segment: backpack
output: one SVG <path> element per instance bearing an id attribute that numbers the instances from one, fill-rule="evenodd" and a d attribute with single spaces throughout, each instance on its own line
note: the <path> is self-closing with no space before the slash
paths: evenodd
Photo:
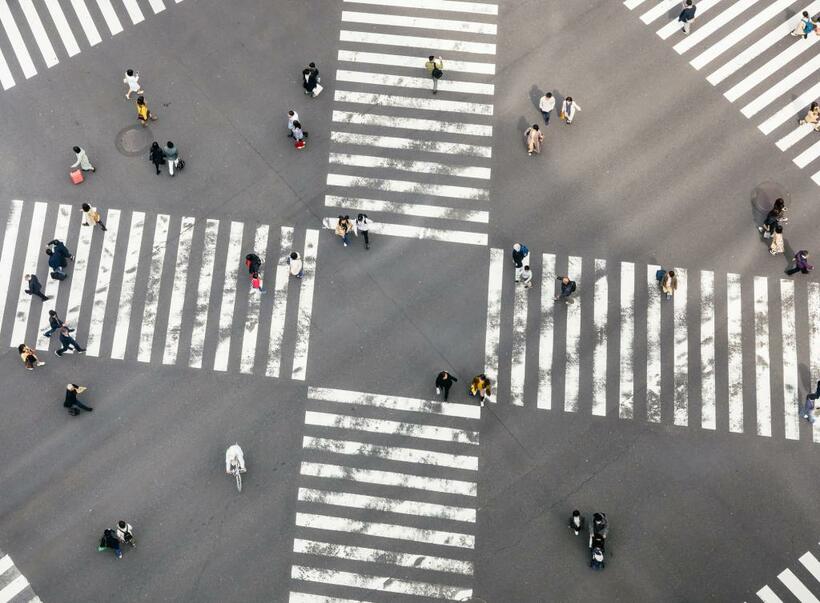
<path id="1" fill-rule="evenodd" d="M 656 281 L 661 282 L 665 276 L 666 275 L 666 271 L 662 269 L 660 269 L 656 271 Z"/>
<path id="2" fill-rule="evenodd" d="M 439 79 L 443 76 L 443 71 L 437 67 L 432 70 L 432 77 Z"/>
<path id="3" fill-rule="evenodd" d="M 67 277 L 68 276 L 64 273 L 56 271 L 51 271 L 51 276 L 54 280 L 61 281 L 66 279 Z"/>
<path id="4" fill-rule="evenodd" d="M 529 255 L 529 251 L 527 247 L 525 245 L 521 244 L 521 248 L 520 250 L 523 256 L 525 256 Z"/>

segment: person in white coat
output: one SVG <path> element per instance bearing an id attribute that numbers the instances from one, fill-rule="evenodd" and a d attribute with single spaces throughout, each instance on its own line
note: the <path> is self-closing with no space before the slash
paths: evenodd
<path id="1" fill-rule="evenodd" d="M 129 101 L 131 97 L 131 93 L 135 93 L 139 95 L 145 94 L 142 87 L 139 83 L 139 73 L 134 71 L 133 69 L 128 69 L 124 74 L 123 84 L 124 82 L 128 88 L 124 97 Z"/>
<path id="2" fill-rule="evenodd" d="M 288 110 L 288 137 L 293 138 L 294 122 L 299 122 L 299 117 L 298 113 L 293 110 Z"/>
<path id="3" fill-rule="evenodd" d="M 363 233 L 365 246 L 366 250 L 370 248 L 369 239 L 369 231 L 373 223 L 366 214 L 359 213 L 356 220 L 355 226 L 356 230 Z"/>
<path id="4" fill-rule="evenodd" d="M 76 156 L 76 162 L 70 166 L 70 170 L 79 167 L 84 171 L 90 171 L 95 172 L 95 167 L 91 163 L 85 150 L 78 146 L 74 146 L 73 150 Z"/>
<path id="5" fill-rule="evenodd" d="M 244 456 L 243 451 L 239 445 L 236 443 L 230 446 L 226 451 L 226 456 L 225 460 L 226 466 L 226 473 L 230 475 L 232 469 L 235 465 L 239 467 L 239 471 L 242 473 L 246 472 Z"/>
<path id="6" fill-rule="evenodd" d="M 549 125 L 551 111 L 554 110 L 556 102 L 551 92 L 548 92 L 540 98 L 539 103 L 539 110 L 541 111 L 544 121 L 545 125 Z"/>
<path id="7" fill-rule="evenodd" d="M 298 278 L 302 278 L 304 276 L 303 263 L 299 253 L 294 251 L 288 256 L 287 261 L 289 267 L 289 271 L 290 275 Z"/>
<path id="8" fill-rule="evenodd" d="M 571 125 L 574 119 L 576 112 L 581 111 L 581 107 L 575 102 L 571 96 L 567 96 L 562 104 L 561 113 L 562 118 L 565 120 L 566 125 Z"/>

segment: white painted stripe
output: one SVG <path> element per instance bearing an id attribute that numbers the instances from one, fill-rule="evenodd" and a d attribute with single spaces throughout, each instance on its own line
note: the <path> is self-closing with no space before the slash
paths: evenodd
<path id="1" fill-rule="evenodd" d="M 492 154 L 491 146 L 485 146 L 455 143 L 445 141 L 379 136 L 374 135 L 332 131 L 331 140 L 336 143 L 358 145 L 373 147 L 447 154 L 448 155 L 463 155 L 490 158 Z M 486 168 L 488 175 L 490 168 Z"/>
<path id="2" fill-rule="evenodd" d="M 693 67 L 698 70 L 705 66 L 773 18 L 789 7 L 796 0 L 777 0 L 751 18 L 744 21 L 736 28 L 690 62 Z M 697 7 L 698 18 L 702 15 L 703 1 Z"/>
<path id="3" fill-rule="evenodd" d="M 398 46 L 414 48 L 425 48 L 431 51 L 444 51 L 491 55 L 496 55 L 496 45 L 491 43 L 470 42 L 458 40 L 411 36 L 340 30 L 340 41 L 389 46 Z"/>
<path id="4" fill-rule="evenodd" d="M 243 234 L 244 225 L 240 222 L 232 221 L 226 258 L 225 273 L 218 325 L 218 337 L 214 361 L 214 370 L 226 372 L 230 356 L 231 334 L 236 299 Z M 249 280 L 245 282 L 249 284 Z"/>
<path id="5" fill-rule="evenodd" d="M 168 365 L 176 364 L 180 339 L 182 315 L 184 307 L 189 263 L 193 234 L 195 226 L 195 217 L 183 217 L 181 222 L 175 269 L 173 275 L 173 283 L 168 314 L 168 321 L 162 363 Z"/>
<path id="6" fill-rule="evenodd" d="M 820 154 L 820 140 L 794 158 L 794 163 L 801 169 L 816 159 Z"/>
<path id="7" fill-rule="evenodd" d="M 156 223 L 152 248 L 152 256 L 147 283 L 145 288 L 146 292 L 137 358 L 141 362 L 150 362 L 153 345 L 154 334 L 155 330 L 165 253 L 166 252 L 170 218 L 165 214 L 159 214 L 156 219 Z"/>
<path id="8" fill-rule="evenodd" d="M 728 90 L 724 95 L 729 101 L 733 102 L 778 71 L 791 61 L 810 48 L 817 38 L 817 36 L 813 36 L 806 44 L 800 43 L 793 43 L 785 49 Z M 767 98 L 766 92 L 762 97 Z"/>
<path id="9" fill-rule="evenodd" d="M 492 126 L 479 124 L 433 120 L 394 116 L 363 113 L 333 110 L 332 121 L 349 124 L 386 127 L 402 129 L 419 130 L 427 132 L 438 132 L 474 136 L 492 136 Z"/>
<path id="10" fill-rule="evenodd" d="M 37 72 L 19 29 L 16 23 L 6 0 L 0 0 L 0 21 L 6 33 L 9 42 L 15 54 L 26 79 L 30 78 L 35 75 Z"/>
<path id="11" fill-rule="evenodd" d="M 799 558 L 800 563 L 809 571 L 816 580 L 820 582 L 820 562 L 809 550 Z"/>
<path id="12" fill-rule="evenodd" d="M 298 500 L 302 502 L 309 502 L 375 511 L 436 518 L 446 520 L 476 523 L 476 510 L 472 508 L 461 507 L 430 503 L 413 500 L 396 499 L 334 491 L 303 488 L 299 488 Z"/>
<path id="13" fill-rule="evenodd" d="M 144 19 L 144 16 L 136 1 L 137 0 L 123 0 L 123 3 L 133 24 L 141 23 Z"/>
<path id="14" fill-rule="evenodd" d="M 336 75 L 337 81 L 359 83 L 380 86 L 396 87 L 427 90 L 432 90 L 432 77 L 424 77 L 407 76 L 370 72 L 364 72 L 344 70 L 337 70 Z M 494 84 L 453 80 L 443 78 L 438 81 L 438 91 L 445 92 L 490 95 L 494 95 Z"/>
<path id="15" fill-rule="evenodd" d="M 16 347 L 25 341 L 28 319 L 32 298 L 29 294 L 25 293 L 27 286 L 25 279 L 25 274 L 36 274 L 40 255 L 42 253 L 41 246 L 43 236 L 47 205 L 43 202 L 35 202 L 24 262 L 23 276 L 20 286 L 17 305 L 11 339 L 11 346 Z"/>
<path id="16" fill-rule="evenodd" d="M 580 357 L 581 304 L 580 291 L 582 286 L 581 282 L 582 268 L 582 257 L 570 256 L 568 260 L 568 275 L 570 279 L 576 281 L 577 291 L 571 298 L 574 303 L 566 305 L 566 363 L 564 411 L 569 412 L 577 412 L 580 386 Z"/>
<path id="17" fill-rule="evenodd" d="M 784 603 L 771 589 L 768 585 L 761 589 L 755 594 L 765 603 Z"/>
<path id="18" fill-rule="evenodd" d="M 328 453 L 370 457 L 390 461 L 409 463 L 416 463 L 433 466 L 451 467 L 457 469 L 478 471 L 478 457 L 467 455 L 454 454 L 409 448 L 380 445 L 355 441 L 305 436 L 303 440 L 303 448 L 319 450 Z"/>
<path id="19" fill-rule="evenodd" d="M 647 0 L 625 0 L 624 5 L 630 10 L 632 10 Z"/>
<path id="20" fill-rule="evenodd" d="M 33 0 L 19 0 L 20 6 L 25 16 L 31 31 L 34 36 L 44 60 L 45 64 L 50 68 L 57 64 L 59 61 L 39 15 L 32 1 Z"/>
<path id="21" fill-rule="evenodd" d="M 757 128 L 767 135 L 786 121 L 805 109 L 820 93 L 820 81 L 816 84 L 789 103 L 784 104 L 782 108 L 761 124 Z"/>
<path id="22" fill-rule="evenodd" d="M 648 421 L 657 423 L 661 421 L 661 359 L 660 355 L 661 341 L 661 294 L 660 285 L 656 277 L 656 272 L 662 268 L 657 265 L 647 265 L 647 340 L 646 349 L 647 359 L 646 394 L 647 416 Z"/>
<path id="23" fill-rule="evenodd" d="M 244 374 L 250 374 L 253 370 L 258 337 L 260 310 L 263 294 L 252 289 L 249 294 L 247 310 L 244 326 L 240 363 L 240 372 Z M 268 225 L 259 225 L 256 231 L 253 250 L 264 254 L 267 249 L 268 233 Z M 263 286 L 265 286 L 266 278 L 263 265 L 260 274 Z"/>
<path id="24" fill-rule="evenodd" d="M 716 396 L 715 373 L 715 286 L 714 271 L 700 271 L 700 292 L 701 296 L 700 311 L 700 360 L 702 408 L 701 413 L 701 428 L 716 430 Z M 732 333 L 733 326 L 729 325 L 729 362 L 730 372 L 733 366 Z M 732 300 L 732 275 L 729 275 L 729 299 Z M 730 376 L 729 396 L 730 400 L 730 415 L 731 417 L 732 381 Z M 730 301 L 728 311 L 730 315 L 729 321 L 731 324 L 732 301 Z M 738 290 L 737 300 L 738 304 L 740 299 Z"/>
<path id="25" fill-rule="evenodd" d="M 752 117 L 775 101 L 779 97 L 789 91 L 820 68 L 820 53 L 813 58 L 796 69 L 783 78 L 741 109 L 741 112 L 747 117 Z"/>
<path id="26" fill-rule="evenodd" d="M 36 348 L 43 350 L 48 350 L 51 339 L 44 337 L 43 332 L 49 325 L 49 310 L 55 310 L 60 289 L 60 282 L 49 277 L 51 271 L 50 268 L 46 272 L 46 277 L 43 283 L 45 295 L 52 299 L 42 301 L 40 305 L 41 309 L 40 314 L 38 333 Z M 57 239 L 65 241 L 68 237 L 72 211 L 72 207 L 67 204 L 60 204 L 53 239 Z M 76 324 L 72 325 L 68 323 L 72 328 L 76 327 Z M 51 336 L 55 339 L 58 337 Z"/>
<path id="27" fill-rule="evenodd" d="M 482 188 L 447 185 L 436 185 L 420 182 L 392 179 L 368 178 L 353 175 L 328 173 L 326 184 L 330 186 L 338 186 L 375 189 L 384 191 L 410 193 L 433 196 L 481 200 L 489 201 L 489 192 L 488 188 Z"/>
<path id="28" fill-rule="evenodd" d="M 808 302 L 809 336 L 810 374 L 813 376 L 820 375 L 820 283 L 814 282 L 808 283 Z M 813 441 L 820 444 L 820 421 L 815 421 L 813 428 Z"/>
<path id="29" fill-rule="evenodd" d="M 790 439 L 799 439 L 798 388 L 797 346 L 795 324 L 795 312 L 794 283 L 790 280 L 780 279 L 783 370 L 783 394 L 785 438 Z"/>
<path id="30" fill-rule="evenodd" d="M 499 351 L 500 339 L 502 292 L 504 261 L 504 250 L 492 247 L 489 251 L 489 270 L 487 284 L 488 295 L 484 358 L 484 372 L 490 380 L 491 385 L 495 387 L 497 401 L 498 389 Z"/>
<path id="31" fill-rule="evenodd" d="M 806 124 L 799 125 L 788 134 L 777 141 L 776 146 L 783 152 L 807 136 L 814 132 L 814 128 L 813 124 L 805 123 Z"/>
<path id="32" fill-rule="evenodd" d="M 336 597 L 330 597 L 323 595 L 319 595 L 295 592 L 289 592 L 289 603 L 371 603 L 370 601 L 360 600 L 344 599 Z"/>
<path id="33" fill-rule="evenodd" d="M 620 367 L 619 390 L 619 419 L 634 419 L 634 350 L 635 328 L 635 264 L 630 262 L 621 262 L 620 291 Z"/>
<path id="34" fill-rule="evenodd" d="M 88 40 L 90 46 L 94 46 L 101 42 L 101 38 L 86 5 L 84 0 L 70 0 L 75 12 L 75 13 Z"/>
<path id="35" fill-rule="evenodd" d="M 388 26 L 437 30 L 490 35 L 494 35 L 498 32 L 496 24 L 471 21 L 452 20 L 436 18 L 427 18 L 390 14 L 357 12 L 351 11 L 342 11 L 341 19 L 343 23 L 359 23 L 383 26 Z"/>
<path id="36" fill-rule="evenodd" d="M 482 210 L 465 210 L 456 208 L 428 205 L 349 197 L 326 195 L 324 204 L 329 207 L 345 208 L 356 211 L 393 213 L 395 214 L 455 220 L 487 224 L 489 220 L 489 212 Z"/>
<path id="37" fill-rule="evenodd" d="M 123 28 L 115 11 L 111 3 L 111 0 L 96 0 L 101 13 L 102 13 L 108 27 L 112 36 L 123 31 Z"/>
<path id="38" fill-rule="evenodd" d="M 353 154 L 337 153 L 329 153 L 329 163 L 339 165 L 361 167 L 375 169 L 391 169 L 411 172 L 422 175 L 437 174 L 448 176 L 489 180 L 491 176 L 491 171 L 489 167 L 468 166 L 459 166 L 435 162 L 404 160 L 391 157 L 383 157 Z"/>
<path id="39" fill-rule="evenodd" d="M 593 388 L 592 405 L 592 415 L 597 416 L 606 416 L 607 348 L 608 302 L 608 285 L 605 260 L 596 259 L 594 263 L 595 276 L 593 298 L 593 322 L 594 340 L 592 384 Z"/>
<path id="40" fill-rule="evenodd" d="M 294 542 L 293 553 L 319 555 L 363 562 L 387 564 L 423 570 L 455 573 L 467 575 L 473 575 L 473 562 L 425 555 L 401 553 L 386 550 L 336 544 L 296 538 Z"/>
<path id="41" fill-rule="evenodd" d="M 391 107 L 440 112 L 466 113 L 472 115 L 493 116 L 493 104 L 445 100 L 423 97 L 412 97 L 336 90 L 334 94 L 334 101 L 341 102 L 363 104 L 370 106 Z"/>
<path id="42" fill-rule="evenodd" d="M 0 603 L 5 603 L 9 602 L 27 587 L 30 585 L 24 575 L 20 574 L 12 580 L 0 590 Z"/>
<path id="43" fill-rule="evenodd" d="M 721 13 L 697 28 L 683 40 L 674 46 L 673 48 L 678 54 L 682 54 L 728 23 L 747 9 L 757 3 L 760 0 L 737 0 Z"/>
<path id="44" fill-rule="evenodd" d="M 295 538 L 293 542 L 293 552 L 305 555 L 320 555 L 370 563 L 384 563 L 423 570 L 439 572 L 447 572 L 471 576 L 473 572 L 473 562 L 428 555 L 415 555 L 411 553 L 399 553 L 382 549 L 376 549 L 325 542 Z"/>
<path id="45" fill-rule="evenodd" d="M 11 88 L 16 84 L 10 70 L 7 62 L 2 52 L 0 52 L 0 83 L 5 91 L 6 90 Z"/>
<path id="46" fill-rule="evenodd" d="M 670 21 L 656 32 L 661 39 L 667 39 L 677 32 L 680 32 L 682 28 L 682 23 L 678 19 L 677 14 Z M 702 0 L 697 3 L 697 21 L 702 21 L 703 17 L 703 14 L 715 5 L 721 0 Z"/>
<path id="47" fill-rule="evenodd" d="M 9 555 L 4 555 L 0 560 L 0 575 L 4 574 L 7 571 L 15 565 Z"/>
<path id="48" fill-rule="evenodd" d="M 728 273 L 727 278 L 727 327 L 728 383 L 729 431 L 735 433 L 742 433 L 744 429 L 743 404 L 743 356 L 742 321 L 741 279 L 739 274 Z"/>
<path id="49" fill-rule="evenodd" d="M 778 573 L 778 578 L 801 603 L 820 603 L 820 599 L 814 596 L 810 591 L 791 570 L 786 569 L 779 574 Z"/>
<path id="50" fill-rule="evenodd" d="M 481 419 L 480 409 L 473 404 L 463 404 L 420 399 L 389 395 L 384 395 L 337 389 L 316 387 L 310 386 L 307 393 L 309 399 L 326 401 L 361 406 L 369 406 L 401 411 L 427 413 L 474 419 Z"/>
<path id="51" fill-rule="evenodd" d="M 478 431 L 466 430 L 430 425 L 351 416 L 333 413 L 306 411 L 305 424 L 309 425 L 387 434 L 423 439 L 429 439 L 454 443 L 478 445 Z"/>
<path id="52" fill-rule="evenodd" d="M 757 434 L 763 436 L 771 436 L 771 396 L 769 342 L 769 332 L 768 279 L 764 277 L 755 277 L 754 281 L 755 343 L 756 406 Z"/>
<path id="53" fill-rule="evenodd" d="M 686 269 L 674 268 L 677 279 L 678 287 L 673 297 L 674 315 L 674 394 L 673 400 L 674 414 L 674 425 L 688 426 L 688 342 L 687 319 L 687 274 Z"/>
<path id="54" fill-rule="evenodd" d="M 812 178 L 812 179 L 816 184 L 820 185 L 820 171 L 819 171 L 813 175 Z"/>
<path id="55" fill-rule="evenodd" d="M 215 259 L 215 251 L 218 237 L 219 221 L 207 219 L 203 242 L 202 261 L 197 288 L 196 311 L 192 330 L 189 361 L 189 368 L 201 368 L 203 359 L 205 337 L 207 332 L 207 325 Z"/>
<path id="56" fill-rule="evenodd" d="M 660 2 L 644 13 L 640 16 L 640 20 L 645 24 L 649 24 L 669 12 L 674 7 L 680 4 L 679 0 L 661 0 Z"/>
<path id="57" fill-rule="evenodd" d="M 99 356 L 101 342 L 107 306 L 110 284 L 117 241 L 120 216 L 120 211 L 113 209 L 107 212 L 105 223 L 107 229 L 103 234 L 103 243 L 97 277 L 86 344 L 86 355 L 95 357 Z"/>
<path id="58" fill-rule="evenodd" d="M 141 212 L 132 212 L 130 230 L 125 259 L 115 329 L 112 345 L 111 358 L 123 360 L 126 348 L 128 335 L 139 260 L 145 219 L 145 214 Z"/>
<path id="59" fill-rule="evenodd" d="M 402 594 L 424 596 L 422 597 L 464 601 L 470 597 L 473 589 L 426 583 L 400 579 L 390 576 L 375 576 L 335 570 L 313 568 L 295 565 L 291 569 L 291 579 L 355 588 L 363 590 L 388 592 Z"/>
<path id="60" fill-rule="evenodd" d="M 383 523 L 367 522 L 340 517 L 300 512 L 296 514 L 295 526 L 321 530 L 338 531 L 382 538 L 421 542 L 433 545 L 458 547 L 470 549 L 474 548 L 474 536 L 462 533 L 416 528 L 407 526 Z"/>
<path id="61" fill-rule="evenodd" d="M 353 2 L 359 4 L 375 5 L 417 9 L 427 9 L 440 11 L 461 12 L 473 14 L 498 15 L 498 6 L 495 4 L 480 2 L 471 2 L 448 0 L 343 0 L 346 2 Z"/>
<path id="62" fill-rule="evenodd" d="M 418 56 L 372 53 L 360 51 L 339 50 L 337 56 L 338 61 L 413 68 L 424 68 L 425 59 Z M 491 75 L 495 75 L 495 63 L 473 62 L 452 60 L 448 58 L 446 65 L 448 73 L 458 72 Z"/>
<path id="63" fill-rule="evenodd" d="M 23 206 L 23 200 L 12 200 L 10 206 L 8 215 L 6 221 L 2 249 L 0 252 L 0 324 L 3 324 L 3 319 L 8 295 L 12 269 L 14 266 L 14 258 L 16 245 Z M 19 343 L 15 344 L 12 340 L 12 345 L 19 345 Z"/>
<path id="64" fill-rule="evenodd" d="M 537 408 L 551 410 L 552 394 L 553 342 L 555 302 L 553 298 L 554 282 L 556 277 L 555 272 L 556 256 L 552 254 L 542 254 L 542 274 L 540 291 L 541 299 L 541 320 L 539 336 L 539 362 L 537 404 Z"/>
<path id="65" fill-rule="evenodd" d="M 148 0 L 150 6 L 155 15 L 166 9 L 162 0 Z"/>
<path id="66" fill-rule="evenodd" d="M 67 53 L 69 57 L 73 56 L 79 53 L 80 49 L 73 34 L 65 16 L 59 4 L 58 0 L 44 0 L 44 1 L 62 41 Z"/>
<path id="67" fill-rule="evenodd" d="M 462 230 L 443 230 L 436 228 L 427 228 L 419 226 L 410 226 L 406 224 L 389 224 L 385 222 L 376 222 L 370 228 L 370 234 L 376 233 L 394 237 L 403 237 L 411 239 L 426 239 L 434 241 L 443 241 L 447 243 L 460 243 L 466 245 L 487 245 L 487 234 L 480 232 L 469 232 Z M 327 230 L 334 230 L 336 223 L 336 218 L 327 217 L 321 222 Z"/>
<path id="68" fill-rule="evenodd" d="M 296 339 L 294 351 L 291 378 L 295 380 L 305 380 L 307 368 L 315 282 L 319 236 L 319 230 L 309 228 L 306 232 L 304 250 L 302 255 L 303 261 L 304 277 L 302 278 L 297 315 Z"/>
<path id="69" fill-rule="evenodd" d="M 280 229 L 280 247 L 275 276 L 275 287 L 273 292 L 274 296 L 271 315 L 266 376 L 278 378 L 280 370 L 282 350 L 282 345 L 287 304 L 288 288 L 290 276 L 288 266 L 283 259 L 291 253 L 294 228 L 283 225 Z"/>
<path id="70" fill-rule="evenodd" d="M 70 277 L 71 281 L 69 292 L 68 303 L 65 316 L 65 320 L 67 324 L 76 326 L 79 322 L 81 306 L 84 293 L 84 288 L 88 266 L 88 262 L 93 232 L 94 228 L 82 228 L 81 226 L 76 250 L 74 253 L 74 262 L 70 265 L 71 273 Z"/>
<path id="71" fill-rule="evenodd" d="M 528 305 L 529 289 L 524 288 L 519 282 L 514 285 L 512 348 L 510 356 L 510 397 L 513 404 L 517 406 L 523 406 L 526 375 L 526 349 Z M 525 260 L 525 265 L 529 265 L 529 255 Z"/>

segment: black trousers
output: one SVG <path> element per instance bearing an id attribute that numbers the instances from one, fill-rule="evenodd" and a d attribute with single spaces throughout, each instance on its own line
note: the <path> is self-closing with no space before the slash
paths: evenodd
<path id="1" fill-rule="evenodd" d="M 40 298 L 44 301 L 48 299 L 47 296 L 44 295 L 41 290 L 36 291 L 26 290 L 24 291 L 32 296 L 36 296 Z"/>
<path id="2" fill-rule="evenodd" d="M 77 399 L 67 410 L 71 413 L 73 408 L 74 409 L 78 408 L 85 411 L 92 411 L 93 409 L 85 405 Z M 76 414 L 77 413 L 73 413 L 71 414 Z"/>
<path id="3" fill-rule="evenodd" d="M 369 234 L 367 230 L 362 230 L 364 231 L 361 231 L 363 235 L 365 244 L 367 246 L 369 246 Z"/>
<path id="4" fill-rule="evenodd" d="M 798 272 L 802 272 L 804 274 L 808 274 L 808 270 L 804 268 L 802 269 L 799 267 L 795 266 L 794 268 L 791 268 L 785 271 L 786 274 L 791 275 L 792 275 Z"/>
<path id="5" fill-rule="evenodd" d="M 442 387 L 444 395 L 444 401 L 447 401 L 448 397 L 449 391 L 452 385 L 452 381 L 447 381 Z"/>

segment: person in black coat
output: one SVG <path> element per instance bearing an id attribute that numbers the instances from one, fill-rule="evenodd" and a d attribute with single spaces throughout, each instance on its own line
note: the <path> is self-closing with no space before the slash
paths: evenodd
<path id="1" fill-rule="evenodd" d="M 316 67 L 315 63 L 311 62 L 302 72 L 303 78 L 303 87 L 306 94 L 314 96 L 316 87 L 319 82 L 319 71 Z"/>
<path id="2" fill-rule="evenodd" d="M 449 391 L 453 383 L 457 382 L 457 379 L 446 371 L 442 371 L 437 376 L 435 383 L 437 394 L 441 394 L 442 388 L 444 392 L 444 401 L 447 401 Z"/>
<path id="3" fill-rule="evenodd" d="M 69 249 L 65 246 L 63 242 L 57 239 L 55 239 L 46 244 L 50 247 L 53 246 L 53 253 L 63 257 L 68 260 L 74 260 L 74 257 L 71 253 Z"/>
<path id="4" fill-rule="evenodd" d="M 56 253 L 51 249 L 47 249 L 46 253 L 49 257 L 48 261 L 48 265 L 53 271 L 58 273 L 65 274 L 64 268 L 67 266 L 67 261 L 66 257 L 58 253 Z"/>
<path id="5" fill-rule="evenodd" d="M 116 535 L 116 531 L 109 529 L 105 529 L 98 548 L 98 551 L 102 551 L 109 548 L 113 550 L 118 559 L 122 558 L 123 554 L 120 546 L 120 542 Z"/>
<path id="6" fill-rule="evenodd" d="M 60 328 L 59 335 L 59 340 L 62 345 L 61 349 L 55 351 L 55 354 L 61 357 L 68 350 L 73 347 L 78 353 L 84 353 L 85 351 L 70 334 L 70 330 L 64 325 Z"/>
<path id="7" fill-rule="evenodd" d="M 85 391 L 85 387 L 70 383 L 67 386 L 65 395 L 64 406 L 73 417 L 79 414 L 79 409 L 89 412 L 93 412 L 93 408 L 85 405 L 80 401 L 78 400 L 77 395 Z"/>
<path id="8" fill-rule="evenodd" d="M 35 296 L 39 297 L 41 300 L 46 301 L 52 297 L 48 296 L 45 296 L 42 291 L 42 286 L 35 274 L 28 274 L 24 277 L 28 284 L 28 289 L 25 289 L 25 293 Z"/>
<path id="9" fill-rule="evenodd" d="M 257 272 L 261 269 L 262 262 L 261 258 L 257 255 L 253 253 L 248 253 L 245 258 L 245 263 L 251 275 Z"/>
<path id="10" fill-rule="evenodd" d="M 64 322 L 57 314 L 55 310 L 49 310 L 49 321 L 50 329 L 44 332 L 44 337 L 51 337 L 53 333 L 59 330 L 64 326 Z M 66 327 L 69 332 L 74 330 Z"/>
<path id="11" fill-rule="evenodd" d="M 159 146 L 158 142 L 154 141 L 150 149 L 149 154 L 150 161 L 155 165 L 157 175 L 161 174 L 160 166 L 165 163 L 165 157 L 162 148 Z"/>

